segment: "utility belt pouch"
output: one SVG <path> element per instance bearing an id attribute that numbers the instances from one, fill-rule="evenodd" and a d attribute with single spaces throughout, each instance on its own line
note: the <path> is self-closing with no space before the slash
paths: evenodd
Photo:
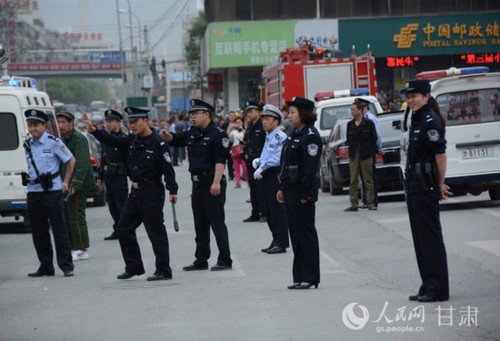
<path id="1" fill-rule="evenodd" d="M 22 184 L 23 186 L 27 186 L 28 184 L 28 173 L 24 172 L 22 172 L 20 173 L 22 180 Z"/>
<path id="2" fill-rule="evenodd" d="M 298 182 L 299 165 L 292 165 L 292 166 L 288 166 L 287 171 L 287 175 L 290 182 L 290 183 L 295 184 Z"/>
<path id="3" fill-rule="evenodd" d="M 53 177 L 51 173 L 44 173 L 39 176 L 39 180 L 40 184 L 45 192 L 48 192 L 53 186 L 53 180 L 52 182 Z"/>

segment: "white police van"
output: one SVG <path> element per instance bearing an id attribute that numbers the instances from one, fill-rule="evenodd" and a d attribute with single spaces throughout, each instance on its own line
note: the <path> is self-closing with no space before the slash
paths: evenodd
<path id="1" fill-rule="evenodd" d="M 417 78 L 438 79 L 431 82 L 431 94 L 437 101 L 442 114 L 446 120 L 447 157 L 448 159 L 445 182 L 456 195 L 467 194 L 478 195 L 484 191 L 488 191 L 492 200 L 500 200 L 500 73 L 488 73 L 488 67 L 471 67 L 459 69 L 453 68 L 446 70 L 424 72 L 417 74 Z M 407 144 L 407 136 L 402 143 Z M 402 163 L 403 170 L 405 165 Z"/>
<path id="2" fill-rule="evenodd" d="M 20 173 L 27 170 L 27 165 L 23 145 L 24 140 L 29 137 L 28 130 L 24 115 L 25 110 L 36 109 L 44 111 L 49 116 L 48 133 L 59 136 L 58 127 L 50 97 L 44 92 L 38 91 L 36 87 L 37 83 L 35 79 L 23 77 L 8 76 L 6 68 L 0 80 L 0 217 L 12 216 L 18 219 L 23 216 L 25 225 L 29 224 L 26 214 L 26 202 L 27 196 L 26 187 L 22 186 Z M 5 51 L 0 44 L 0 65 L 6 61 Z"/>

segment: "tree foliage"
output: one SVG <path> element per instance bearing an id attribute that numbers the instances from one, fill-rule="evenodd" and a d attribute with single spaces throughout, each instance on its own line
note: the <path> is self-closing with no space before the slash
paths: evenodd
<path id="1" fill-rule="evenodd" d="M 188 30 L 188 36 L 184 46 L 185 50 L 186 59 L 189 65 L 193 66 L 199 64 L 201 56 L 200 53 L 200 43 L 204 36 L 207 27 L 207 23 L 206 16 L 204 12 L 199 12 L 198 17 L 192 22 L 190 27 Z"/>
<path id="2" fill-rule="evenodd" d="M 100 100 L 109 101 L 110 95 L 106 87 L 100 82 L 96 80 L 80 79 L 52 79 L 46 81 L 46 91 L 53 100 L 57 100 L 66 103 L 72 103 L 86 105 L 95 100 Z"/>

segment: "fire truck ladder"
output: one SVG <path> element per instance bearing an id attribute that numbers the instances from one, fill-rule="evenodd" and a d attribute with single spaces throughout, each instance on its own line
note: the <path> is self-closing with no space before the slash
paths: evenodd
<path id="1" fill-rule="evenodd" d="M 370 45 L 368 43 L 367 47 L 366 58 L 363 58 L 364 56 L 357 57 L 355 53 L 355 45 L 352 46 L 352 58 L 354 62 L 354 70 L 355 88 L 365 88 L 370 89 L 371 79 L 371 69 L 372 57 L 370 49 Z"/>

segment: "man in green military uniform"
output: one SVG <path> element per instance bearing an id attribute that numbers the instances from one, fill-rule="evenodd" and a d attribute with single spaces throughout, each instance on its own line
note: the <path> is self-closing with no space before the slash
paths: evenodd
<path id="1" fill-rule="evenodd" d="M 82 134 L 74 129 L 74 115 L 68 112 L 61 112 L 56 115 L 62 138 L 66 146 L 76 158 L 76 163 L 69 187 L 69 196 L 65 202 L 65 212 L 66 224 L 69 230 L 71 239 L 73 260 L 82 260 L 90 258 L 87 249 L 89 245 L 88 229 L 87 227 L 85 209 L 88 194 L 95 189 L 95 180 L 90 160 L 88 139 Z M 66 164 L 61 167 L 61 174 L 64 178 L 66 171 Z"/>

